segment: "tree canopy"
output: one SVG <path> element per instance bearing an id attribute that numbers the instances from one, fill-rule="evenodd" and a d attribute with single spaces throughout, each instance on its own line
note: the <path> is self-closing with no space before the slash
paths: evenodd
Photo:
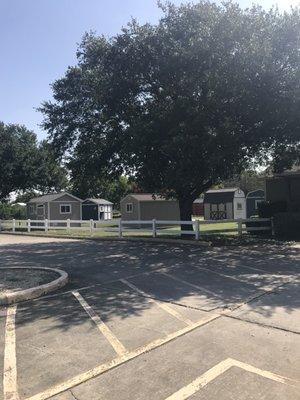
<path id="1" fill-rule="evenodd" d="M 86 34 L 77 52 L 78 64 L 68 69 L 64 76 L 52 84 L 54 101 L 43 103 L 44 125 L 57 152 L 68 157 L 73 165 L 81 165 L 81 174 L 110 177 L 121 173 L 134 177 L 139 187 L 146 191 L 179 199 L 182 220 L 190 218 L 193 200 L 204 190 L 241 172 L 254 160 L 258 163 L 270 160 L 283 160 L 286 153 L 299 155 L 300 125 L 300 13 L 298 8 L 281 14 L 276 8 L 267 12 L 257 6 L 244 10 L 232 2 L 218 5 L 205 0 L 195 4 L 176 6 L 169 4 L 162 6 L 164 14 L 157 25 L 141 25 L 133 20 L 114 38 Z M 277 162 L 281 169 L 285 163 Z"/>
<path id="2" fill-rule="evenodd" d="M 66 176 L 66 172 L 56 161 L 52 150 L 50 144 L 45 141 L 38 143 L 34 133 L 23 126 L 13 124 L 9 125 L 0 122 L 0 200 L 6 199 L 13 191 L 21 191 L 36 190 L 43 193 L 62 189 L 67 184 Z"/>

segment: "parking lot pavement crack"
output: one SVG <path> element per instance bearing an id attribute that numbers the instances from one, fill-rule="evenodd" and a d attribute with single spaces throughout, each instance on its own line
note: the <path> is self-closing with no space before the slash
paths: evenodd
<path id="1" fill-rule="evenodd" d="M 70 389 L 69 391 L 74 400 L 81 400 L 79 398 L 75 396 L 72 390 Z"/>

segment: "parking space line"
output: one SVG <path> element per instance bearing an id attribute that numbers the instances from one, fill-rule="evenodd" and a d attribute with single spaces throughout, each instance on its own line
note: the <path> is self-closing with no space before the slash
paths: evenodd
<path id="1" fill-rule="evenodd" d="M 91 379 L 99 376 L 110 370 L 136 358 L 141 355 L 147 353 L 164 345 L 180 337 L 221 317 L 220 315 L 213 314 L 193 324 L 173 333 L 169 334 L 165 337 L 154 341 L 146 345 L 140 347 L 134 350 L 101 365 L 93 368 L 66 381 L 42 392 L 26 399 L 27 400 L 46 400 L 56 395 L 81 384 Z"/>
<path id="2" fill-rule="evenodd" d="M 232 366 L 238 367 L 244 370 L 255 374 L 263 377 L 270 380 L 274 381 L 291 386 L 298 387 L 300 388 L 300 381 L 299 381 L 292 379 L 273 373 L 269 371 L 260 369 L 253 366 L 237 360 L 231 358 Z"/>
<path id="3" fill-rule="evenodd" d="M 187 399 L 204 387 L 219 376 L 231 368 L 232 364 L 230 359 L 226 359 L 213 367 L 207 371 L 202 375 L 189 384 L 165 399 L 166 400 L 183 400 Z"/>
<path id="4" fill-rule="evenodd" d="M 73 294 L 87 313 L 94 322 L 100 331 L 105 337 L 114 349 L 119 356 L 120 356 L 124 355 L 127 351 L 125 347 L 123 345 L 107 326 L 101 319 L 98 314 L 96 314 L 92 307 L 89 305 L 79 292 L 73 290 Z"/>
<path id="5" fill-rule="evenodd" d="M 277 382 L 296 387 L 300 384 L 300 381 L 296 381 L 273 373 L 268 371 L 257 368 L 245 363 L 229 358 L 219 363 L 207 371 L 188 385 L 182 388 L 164 400 L 186 400 L 208 384 L 215 379 L 233 367 L 237 367 L 247 371 L 271 380 Z"/>
<path id="6" fill-rule="evenodd" d="M 245 279 L 235 278 L 237 277 L 231 276 L 226 274 L 211 270 L 207 268 L 198 266 L 194 266 L 198 269 L 203 270 L 209 272 L 210 272 L 219 276 L 231 279 L 239 282 L 248 283 L 250 285 L 256 286 L 254 284 Z"/>
<path id="7" fill-rule="evenodd" d="M 193 321 L 183 315 L 175 310 L 165 303 L 161 301 L 155 300 L 148 295 L 150 294 L 148 294 L 130 282 L 125 279 L 121 279 L 122 284 L 123 283 L 138 293 L 147 298 L 148 298 L 149 302 L 151 302 L 155 304 L 162 309 L 180 321 L 184 323 L 189 326 L 193 324 Z"/>
<path id="8" fill-rule="evenodd" d="M 17 305 L 12 305 L 7 308 L 5 334 L 4 364 L 3 382 L 4 400 L 19 400 L 18 390 L 17 383 L 17 372 L 16 349 L 16 341 L 15 324 L 15 320 Z"/>
<path id="9" fill-rule="evenodd" d="M 202 291 L 211 295 L 212 295 L 217 298 L 224 300 L 222 296 L 219 295 L 214 292 L 197 285 L 184 280 L 176 277 L 168 273 L 162 272 L 161 274 L 166 276 L 174 280 L 189 286 Z"/>

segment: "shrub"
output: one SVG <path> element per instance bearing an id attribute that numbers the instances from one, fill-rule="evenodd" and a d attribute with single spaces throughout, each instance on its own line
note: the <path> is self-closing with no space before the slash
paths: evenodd
<path id="1" fill-rule="evenodd" d="M 300 212 L 283 212 L 275 215 L 274 218 L 274 232 L 276 237 L 284 239 L 300 239 Z"/>
<path id="2" fill-rule="evenodd" d="M 258 204 L 258 213 L 260 218 L 270 218 L 279 213 L 286 212 L 287 210 L 287 204 L 285 201 L 275 202 L 270 203 L 270 202 L 265 201 Z"/>
<path id="3" fill-rule="evenodd" d="M 13 205 L 5 203 L 0 203 L 0 219 L 25 219 L 26 217 L 26 208 L 19 205 Z"/>

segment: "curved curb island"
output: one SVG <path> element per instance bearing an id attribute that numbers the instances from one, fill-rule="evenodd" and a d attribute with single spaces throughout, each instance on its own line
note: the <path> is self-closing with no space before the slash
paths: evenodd
<path id="1" fill-rule="evenodd" d="M 65 286 L 68 282 L 69 278 L 66 272 L 56 268 L 42 267 L 1 267 L 0 270 L 34 270 L 47 271 L 60 275 L 57 279 L 41 285 L 26 289 L 22 290 L 17 290 L 9 292 L 3 295 L 0 294 L 0 306 L 5 306 L 20 302 L 37 298 L 43 295 L 59 289 Z"/>

